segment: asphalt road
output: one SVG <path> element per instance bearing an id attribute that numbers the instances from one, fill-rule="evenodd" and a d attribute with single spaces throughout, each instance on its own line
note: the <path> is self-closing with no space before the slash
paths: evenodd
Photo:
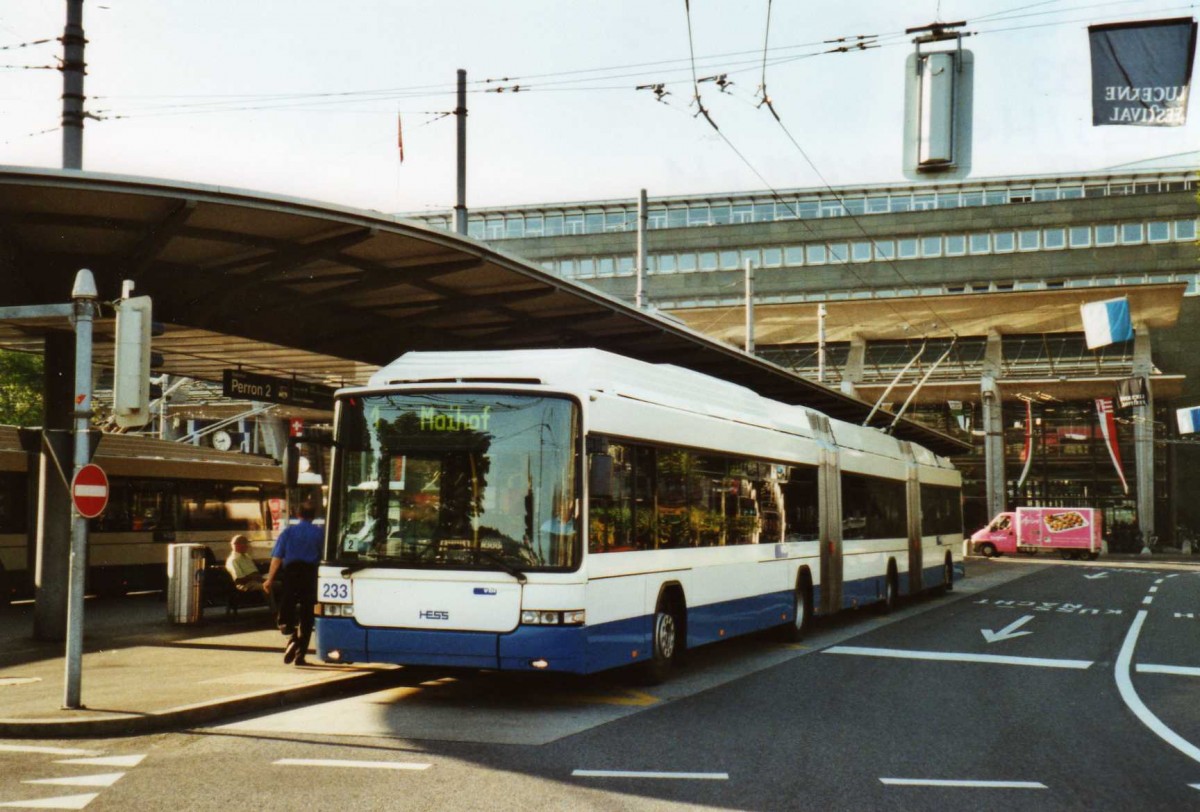
<path id="1" fill-rule="evenodd" d="M 616 809 L 1179 810 L 1200 804 L 1200 568 L 1066 563 L 1044 566 L 1004 561 L 972 563 L 972 576 L 949 597 L 916 600 L 887 618 L 859 610 L 822 623 L 801 646 L 781 644 L 764 635 L 693 651 L 686 668 L 667 685 L 645 689 L 619 673 L 584 679 L 531 679 L 492 674 L 413 674 L 387 691 L 268 714 L 193 731 L 130 739 L 0 743 L 0 806 L 102 810 L 279 808 L 512 809 Z"/>

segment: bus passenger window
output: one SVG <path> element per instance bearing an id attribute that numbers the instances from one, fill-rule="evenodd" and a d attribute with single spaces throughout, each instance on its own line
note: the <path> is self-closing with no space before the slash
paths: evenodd
<path id="1" fill-rule="evenodd" d="M 594 459 L 597 455 L 589 456 L 589 465 L 601 465 L 610 469 L 607 473 L 607 494 L 596 489 L 589 496 L 589 551 L 594 553 L 623 551 L 636 549 L 633 538 L 633 503 L 631 489 L 633 480 L 632 457 L 627 446 L 610 443 L 608 454 L 598 464 Z"/>
<path id="2" fill-rule="evenodd" d="M 589 552 L 596 553 L 654 549 L 655 526 L 654 497 L 655 469 L 655 450 L 649 447 L 615 443 L 610 443 L 608 451 L 609 462 L 602 463 L 611 467 L 609 494 L 589 494 Z"/>
<path id="3" fill-rule="evenodd" d="M 795 466 L 788 469 L 788 480 L 780 485 L 783 498 L 784 541 L 809 541 L 819 539 L 819 510 L 818 471 L 816 467 L 808 466 Z"/>

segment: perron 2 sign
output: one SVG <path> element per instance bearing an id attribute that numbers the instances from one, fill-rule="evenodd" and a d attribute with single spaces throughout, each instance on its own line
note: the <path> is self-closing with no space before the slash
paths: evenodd
<path id="1" fill-rule="evenodd" d="M 225 369 L 223 377 L 223 393 L 226 397 L 249 400 L 271 402 L 317 409 L 332 410 L 334 390 L 327 386 L 246 372 L 239 370 Z"/>
<path id="2" fill-rule="evenodd" d="M 1157 126 L 1181 126 L 1185 124 L 1190 83 L 1197 36 L 1197 24 L 1191 17 L 1089 26 L 1092 73 L 1093 125 Z"/>

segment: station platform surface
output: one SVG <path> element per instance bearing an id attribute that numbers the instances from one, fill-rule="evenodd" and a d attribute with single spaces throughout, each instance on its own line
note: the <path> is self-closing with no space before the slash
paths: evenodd
<path id="1" fill-rule="evenodd" d="M 283 664 L 285 641 L 266 606 L 243 607 L 237 615 L 227 614 L 224 605 L 204 608 L 200 624 L 184 625 L 170 622 L 161 592 L 110 599 L 88 599 L 85 603 L 83 656 L 79 684 L 82 709 L 64 709 L 66 682 L 66 642 L 34 640 L 34 607 L 31 601 L 0 608 L 0 738 L 54 738 L 129 735 L 201 724 L 213 720 L 364 690 L 384 684 L 395 666 L 343 666 L 318 662 L 311 649 L 305 667 Z"/>

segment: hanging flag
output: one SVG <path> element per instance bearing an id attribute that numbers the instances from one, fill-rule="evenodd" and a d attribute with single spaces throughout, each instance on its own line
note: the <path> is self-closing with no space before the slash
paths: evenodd
<path id="1" fill-rule="evenodd" d="M 1107 398 L 1096 398 L 1095 402 L 1100 428 L 1107 449 L 1123 488 L 1125 495 L 1129 492 L 1128 485 L 1123 471 L 1118 442 L 1112 400 Z"/>
<path id="2" fill-rule="evenodd" d="M 1089 26 L 1092 72 L 1093 126 L 1112 125 L 1141 126 L 1180 126 L 1185 125 L 1189 90 L 1197 36 L 1197 24 L 1191 17 Z"/>
<path id="3" fill-rule="evenodd" d="M 1117 388 L 1117 404 L 1122 408 L 1148 405 L 1147 386 L 1145 378 L 1141 376 L 1136 376 L 1118 381 Z"/>
<path id="4" fill-rule="evenodd" d="M 1025 440 L 1021 458 L 1024 462 L 1024 467 L 1017 483 L 1016 488 L 1018 490 L 1023 486 L 1027 478 L 1031 468 L 1033 453 L 1033 431 L 1032 402 L 1029 398 L 1025 400 L 1026 410 L 1025 433 Z"/>
<path id="5" fill-rule="evenodd" d="M 1131 340 L 1134 336 L 1128 299 L 1124 297 L 1081 304 L 1081 314 L 1088 349 L 1094 349 L 1114 343 Z"/>
<path id="6" fill-rule="evenodd" d="M 1190 434 L 1200 431 L 1200 407 L 1189 407 L 1187 408 L 1177 409 L 1177 421 L 1180 434 Z"/>
<path id="7" fill-rule="evenodd" d="M 399 162 L 403 164 L 404 156 L 404 150 L 402 126 L 401 116 L 398 112 L 397 121 Z"/>

